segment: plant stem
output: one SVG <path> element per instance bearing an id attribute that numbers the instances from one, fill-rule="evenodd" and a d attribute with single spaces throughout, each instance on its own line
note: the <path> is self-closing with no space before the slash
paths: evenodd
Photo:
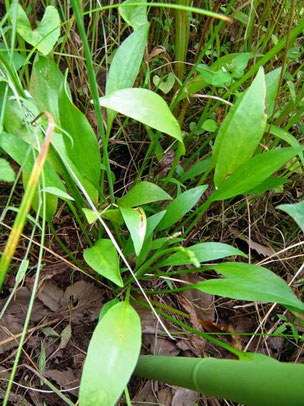
<path id="1" fill-rule="evenodd" d="M 83 43 L 86 62 L 87 66 L 89 83 L 92 95 L 93 103 L 99 132 L 102 144 L 103 158 L 104 164 L 106 168 L 106 171 L 110 194 L 110 198 L 112 203 L 114 203 L 115 199 L 114 195 L 113 182 L 112 178 L 108 153 L 108 143 L 106 138 L 100 104 L 99 103 L 98 87 L 97 86 L 96 77 L 93 65 L 91 53 L 84 26 L 80 4 L 80 2 L 76 0 L 71 0 L 72 7 L 75 14 L 77 25 L 79 31 L 80 37 Z"/>
<path id="2" fill-rule="evenodd" d="M 242 357 L 244 353 L 242 351 L 238 350 L 230 345 L 215 338 L 207 333 L 199 331 L 181 322 L 173 317 L 162 311 L 158 309 L 155 309 L 156 312 L 163 317 L 193 334 L 200 336 L 218 346 L 241 358 Z M 150 307 L 145 303 L 132 298 L 133 302 L 137 303 L 146 308 Z"/>
<path id="3" fill-rule="evenodd" d="M 85 272 L 86 270 L 83 266 L 76 258 L 73 254 L 66 246 L 61 240 L 58 235 L 53 224 L 51 222 L 49 225 L 52 233 L 54 237 L 58 244 L 68 256 L 71 260 L 73 262 L 81 269 L 83 269 Z"/>
<path id="4" fill-rule="evenodd" d="M 188 48 L 189 33 L 188 12 L 180 10 L 177 10 L 175 20 L 176 29 L 175 48 L 175 58 L 178 62 L 176 65 L 176 75 L 182 83 L 184 74 L 185 68 L 184 60 L 186 60 L 186 56 Z M 176 4 L 187 6 L 191 6 L 191 0 L 178 0 Z"/>

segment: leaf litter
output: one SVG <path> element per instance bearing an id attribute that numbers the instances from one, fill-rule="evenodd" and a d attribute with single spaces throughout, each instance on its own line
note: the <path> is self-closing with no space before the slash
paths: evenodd
<path id="1" fill-rule="evenodd" d="M 59 389 L 66 390 L 73 396 L 77 396 L 80 382 L 81 370 L 90 336 L 100 312 L 100 307 L 104 294 L 102 290 L 90 282 L 79 280 L 63 289 L 59 288 L 55 281 L 51 278 L 44 278 L 39 290 L 35 299 L 25 346 L 26 352 L 31 353 L 32 359 L 38 361 L 40 350 L 40 342 L 44 345 L 46 353 L 46 367 L 44 371 L 44 376 L 56 383 Z M 31 293 L 27 285 L 19 289 L 10 303 L 0 323 L 0 358 L 1 362 L 0 379 L 6 379 L 10 376 L 4 371 L 10 371 L 11 360 L 10 352 L 17 347 L 22 330 Z M 36 399 L 34 404 L 42 404 L 46 400 L 48 405 L 58 404 L 56 395 L 45 394 L 30 391 L 32 399 Z M 48 391 L 48 387 L 42 386 L 39 379 L 33 378 L 30 384 L 31 388 L 38 388 Z M 10 398 L 13 404 L 21 404 L 21 398 L 12 392 Z M 8 297 L 3 297 L 0 301 L 0 309 L 6 302 Z M 29 386 L 21 377 L 18 382 L 23 385 Z M 28 278 L 29 285 L 31 285 L 30 278 Z M 0 390 L 0 399 L 3 394 Z"/>

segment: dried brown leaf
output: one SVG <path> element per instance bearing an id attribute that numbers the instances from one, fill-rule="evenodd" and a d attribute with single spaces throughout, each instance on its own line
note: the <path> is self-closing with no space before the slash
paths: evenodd
<path id="1" fill-rule="evenodd" d="M 188 406 L 196 404 L 199 398 L 199 394 L 196 392 L 188 389 L 182 388 L 177 388 L 174 394 L 171 406 Z"/>
<path id="2" fill-rule="evenodd" d="M 79 386 L 80 382 L 80 377 L 78 373 L 76 376 L 76 370 L 70 369 L 72 368 L 66 368 L 68 369 L 62 371 L 55 369 L 47 369 L 45 372 L 45 376 L 51 379 L 57 383 L 61 388 L 66 390 L 69 389 Z M 78 391 L 78 387 L 77 389 L 68 392 L 77 396 Z"/>
<path id="3" fill-rule="evenodd" d="M 169 406 L 171 406 L 173 397 L 173 389 L 169 387 L 166 387 L 157 392 L 157 394 L 158 400 L 160 405 Z"/>
<path id="4" fill-rule="evenodd" d="M 46 306 L 51 310 L 54 312 L 58 312 L 61 307 L 61 301 L 63 297 L 64 293 L 54 282 L 50 280 L 46 280 L 43 285 L 41 290 L 39 291 L 37 296 L 44 304 Z"/>
<path id="5" fill-rule="evenodd" d="M 76 324 L 81 323 L 86 320 L 89 321 L 93 321 L 97 319 L 99 315 L 100 310 L 102 301 L 102 297 L 101 290 L 95 286 L 91 283 L 84 281 L 78 281 L 67 288 L 61 301 L 61 309 L 60 313 L 67 311 L 71 311 L 72 322 Z"/>

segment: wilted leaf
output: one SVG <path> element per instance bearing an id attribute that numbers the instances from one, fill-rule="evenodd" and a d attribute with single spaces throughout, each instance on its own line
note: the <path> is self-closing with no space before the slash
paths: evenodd
<path id="1" fill-rule="evenodd" d="M 67 390 L 75 396 L 79 395 L 78 394 L 78 389 L 71 391 L 70 392 L 70 388 L 77 387 L 79 384 L 80 379 L 79 378 L 79 374 L 77 370 L 77 369 L 68 368 L 60 367 L 64 369 L 46 369 L 45 372 L 45 376 L 51 379 L 57 383 L 60 387 Z"/>
<path id="2" fill-rule="evenodd" d="M 60 349 L 64 349 L 67 345 L 71 337 L 72 333 L 71 324 L 68 324 L 63 330 L 60 335 L 61 338 L 59 346 Z"/>

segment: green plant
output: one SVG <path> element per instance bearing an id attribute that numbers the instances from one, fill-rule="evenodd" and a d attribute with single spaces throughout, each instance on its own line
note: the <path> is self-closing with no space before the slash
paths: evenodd
<path id="1" fill-rule="evenodd" d="M 232 52 L 220 57 L 219 46 L 213 56 L 218 58 L 209 65 L 199 63 L 216 41 L 226 17 L 200 9 L 201 14 L 221 19 L 184 80 L 184 64 L 177 64 L 176 75 L 179 81 L 169 107 L 163 97 L 147 88 L 149 72 L 142 67 L 150 27 L 146 3 L 127 1 L 119 7 L 120 16 L 133 29 L 112 56 L 103 97 L 99 97 L 94 64 L 79 2 L 71 1 L 83 47 L 91 94 L 101 145 L 102 157 L 95 133 L 86 116 L 74 103 L 69 84 L 69 73 L 63 74 L 52 51 L 60 35 L 59 13 L 51 6 L 47 7 L 41 23 L 33 31 L 23 8 L 15 1 L 7 11 L 13 35 L 2 33 L 5 46 L 0 54 L 1 68 L 5 74 L 0 89 L 2 106 L 0 147 L 7 157 L 1 160 L 0 175 L 7 182 L 15 179 L 7 159 L 15 160 L 21 167 L 25 192 L 12 233 L 0 262 L 0 283 L 1 287 L 31 205 L 43 221 L 43 231 L 47 220 L 53 233 L 71 260 L 87 272 L 90 266 L 96 273 L 96 279 L 105 281 L 115 297 L 104 306 L 90 343 L 80 386 L 80 405 L 113 405 L 118 400 L 135 368 L 141 348 L 141 328 L 138 315 L 132 306 L 133 294 L 140 291 L 170 337 L 160 315 L 178 324 L 178 320 L 153 307 L 149 294 L 167 294 L 194 289 L 210 294 L 241 300 L 280 304 L 303 318 L 304 304 L 281 278 L 267 268 L 243 262 L 212 262 L 231 257 L 248 257 L 245 253 L 229 245 L 210 240 L 189 244 L 208 208 L 215 204 L 244 196 L 251 198 L 286 183 L 295 166 L 303 164 L 303 147 L 289 131 L 291 122 L 297 119 L 302 110 L 288 104 L 281 110 L 277 110 L 277 99 L 282 83 L 282 69 L 265 66 L 285 45 L 296 38 L 303 29 L 303 19 L 265 55 L 257 55 L 253 52 Z M 273 375 L 274 385 L 287 373 L 293 374 L 286 392 L 281 388 L 280 396 L 299 404 L 302 390 L 299 384 L 303 366 L 277 363 L 265 357 L 261 360 L 243 352 L 207 333 L 198 332 L 190 328 L 191 333 L 198 334 L 236 355 L 242 361 L 140 358 L 135 374 L 184 385 L 207 394 L 250 404 L 257 400 L 248 392 L 259 389 L 259 404 L 271 404 L 272 391 L 260 387 L 261 380 Z M 128 119 L 142 124 L 150 140 L 135 182 L 123 196 L 116 198 L 115 175 L 110 165 L 110 139 L 118 114 L 126 116 L 121 133 Z M 84 266 L 56 235 L 53 217 L 60 201 L 64 201 L 85 237 L 87 246 L 83 252 Z M 149 3 L 151 7 L 170 7 L 176 10 L 177 36 L 175 44 L 176 58 L 184 63 L 189 33 L 180 29 L 188 14 L 200 11 L 189 6 L 188 1 L 180 1 L 178 5 Z M 175 288 L 169 278 L 166 289 L 154 290 L 143 288 L 142 283 L 163 276 L 168 277 L 197 271 L 206 276 L 203 282 Z M 181 125 L 190 103 L 191 96 L 210 99 L 186 135 L 182 132 Z M 176 155 L 166 175 L 153 177 L 147 165 L 153 155 L 163 157 L 166 146 Z M 181 163 L 194 133 L 200 137 L 205 132 L 211 133 L 197 150 L 203 150 L 213 141 L 211 154 L 193 164 L 196 152 Z M 159 372 L 159 364 L 163 362 L 181 370 L 189 364 L 189 375 L 194 374 L 194 381 L 184 382 L 184 375 L 172 379 L 167 371 Z M 303 201 L 296 205 L 278 206 L 291 215 L 303 230 Z M 218 128 L 213 112 L 222 100 L 232 107 Z M 33 47 L 19 67 L 14 35 L 20 47 L 26 42 Z M 293 103 L 303 99 L 302 90 L 290 80 L 288 86 L 293 96 Z M 246 48 L 252 43 L 253 15 L 247 15 Z M 26 333 L 26 324 L 7 391 L 10 390 Z M 49 113 L 49 127 L 42 121 L 33 127 L 34 120 L 42 110 Z M 17 280 L 17 286 L 28 269 L 28 262 L 24 262 Z M 247 374 L 253 379 L 246 381 L 246 389 L 239 386 L 239 379 Z M 174 113 L 179 102 L 184 102 L 177 119 Z M 205 385 L 206 368 L 214 373 Z M 257 62 L 245 72 L 253 57 L 258 57 Z M 165 95 L 167 89 L 158 82 L 157 86 Z M 289 120 L 284 128 L 279 127 L 287 116 Z M 29 69 L 28 62 L 34 54 L 33 66 Z M 232 0 L 224 12 L 229 13 L 233 4 Z M 278 176 L 273 175 L 283 168 L 285 172 Z M 211 91 L 206 95 L 198 94 L 201 90 Z M 19 68 L 26 72 L 24 82 Z M 217 389 L 219 383 L 225 383 L 225 388 Z M 104 10 L 119 6 L 115 5 L 100 8 Z M 209 271 L 217 272 L 215 277 L 210 277 Z M 139 76 L 139 85 L 133 86 Z M 213 171 L 213 181 L 208 177 Z M 240 87 L 246 82 L 246 90 Z M 208 103 L 215 99 L 213 107 Z"/>

